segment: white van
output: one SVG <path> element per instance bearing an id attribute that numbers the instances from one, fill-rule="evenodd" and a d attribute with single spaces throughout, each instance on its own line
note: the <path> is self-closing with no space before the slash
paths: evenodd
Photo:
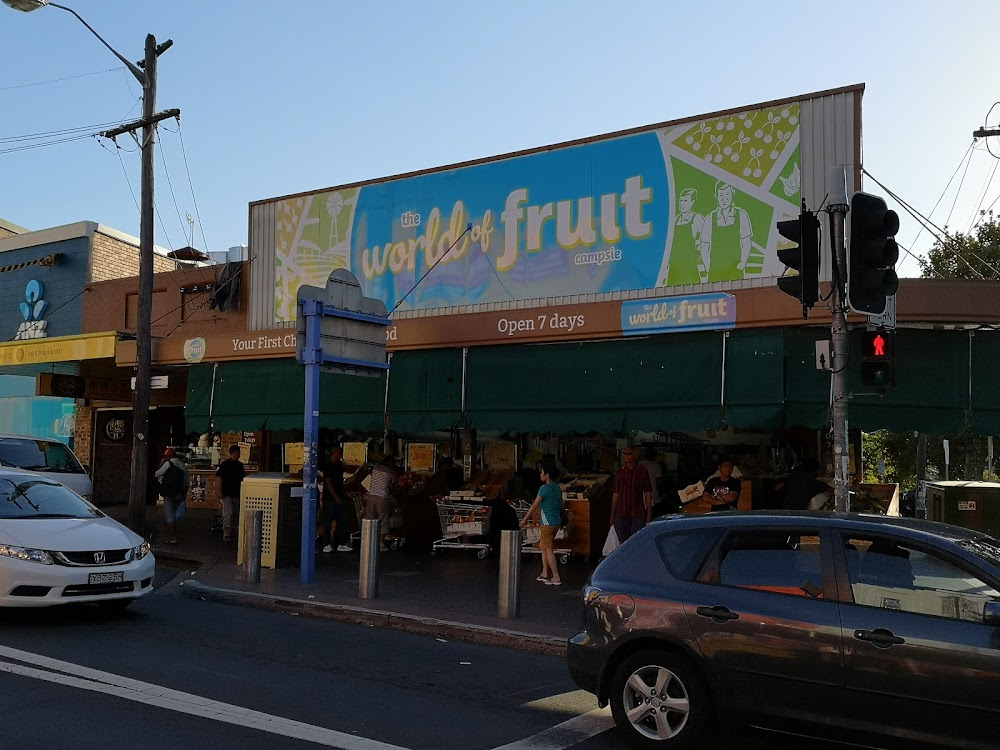
<path id="1" fill-rule="evenodd" d="M 14 467 L 41 474 L 64 485 L 89 501 L 93 491 L 90 477 L 75 455 L 65 444 L 52 439 L 10 434 L 0 434 L 0 466 Z"/>

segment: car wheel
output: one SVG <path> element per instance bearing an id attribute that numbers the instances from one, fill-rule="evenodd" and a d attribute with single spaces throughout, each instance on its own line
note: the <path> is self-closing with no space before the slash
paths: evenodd
<path id="1" fill-rule="evenodd" d="M 610 701 L 614 719 L 618 727 L 641 746 L 674 750 L 697 747 L 704 738 L 710 711 L 708 694 L 703 682 L 686 659 L 676 654 L 662 651 L 648 651 L 635 654 L 625 659 L 616 671 L 611 688 Z"/>

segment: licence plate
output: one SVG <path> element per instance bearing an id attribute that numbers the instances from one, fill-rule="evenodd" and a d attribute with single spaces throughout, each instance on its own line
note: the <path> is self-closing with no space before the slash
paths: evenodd
<path id="1" fill-rule="evenodd" d="M 123 570 L 118 572 L 113 572 L 93 573 L 89 574 L 88 584 L 96 584 L 119 583 L 124 581 L 124 574 Z"/>

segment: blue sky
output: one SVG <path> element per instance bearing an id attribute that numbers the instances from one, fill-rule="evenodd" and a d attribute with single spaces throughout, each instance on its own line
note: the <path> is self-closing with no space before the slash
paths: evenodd
<path id="1" fill-rule="evenodd" d="M 713 3 L 506 0 L 501 2 L 372 0 L 362 3 L 327 0 L 64 0 L 129 60 L 141 59 L 146 33 L 175 43 L 160 59 L 158 109 L 181 108 L 181 133 L 172 120 L 162 129 L 157 157 L 157 245 L 174 248 L 188 244 L 186 214 L 198 215 L 194 246 L 215 251 L 247 241 L 248 202 L 445 164 L 861 82 L 867 85 L 863 106 L 864 164 L 871 173 L 923 213 L 931 215 L 936 224 L 965 232 L 979 205 L 988 206 L 1000 195 L 1000 179 L 988 181 L 997 162 L 981 144 L 964 163 L 975 130 L 1000 95 L 1000 70 L 990 58 L 1000 17 L 1000 4 L 956 0 L 946 5 L 928 2 L 754 3 L 719 0 Z M 128 137 L 118 140 L 124 151 L 92 137 L 20 152 L 18 136 L 99 125 L 140 116 L 140 86 L 72 15 L 50 7 L 26 14 L 0 7 L 0 140 L 0 218 L 33 230 L 90 219 L 138 236 L 139 182 L 139 155 Z M 903 221 L 898 240 L 918 254 L 927 251 L 934 238 L 896 206 Z M 904 256 L 899 275 L 918 276 L 917 264 Z M 1000 106 L 988 124 L 1000 124 Z M 864 189 L 882 192 L 869 180 Z"/>

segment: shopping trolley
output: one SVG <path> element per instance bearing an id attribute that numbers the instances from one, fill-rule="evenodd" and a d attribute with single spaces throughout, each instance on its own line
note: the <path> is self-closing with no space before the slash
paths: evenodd
<path id="1" fill-rule="evenodd" d="M 401 502 L 393 502 L 390 510 L 388 536 L 386 543 L 389 548 L 393 550 L 401 548 L 405 543 L 405 537 L 401 531 L 405 524 L 405 517 Z M 361 534 L 360 530 L 361 522 L 366 516 L 366 509 L 368 493 L 364 492 L 350 492 L 349 494 L 353 500 L 358 522 L 359 530 L 351 534 L 351 542 L 360 541 Z"/>
<path id="2" fill-rule="evenodd" d="M 432 543 L 432 556 L 436 556 L 438 549 L 478 549 L 478 556 L 481 560 L 488 555 L 491 547 L 488 541 L 475 541 L 474 537 L 484 538 L 489 532 L 489 506 L 466 502 L 457 502 L 448 498 L 441 498 L 436 501 L 443 537 Z"/>
<path id="3" fill-rule="evenodd" d="M 541 550 L 538 545 L 540 541 L 540 519 L 533 519 L 522 528 L 522 553 L 540 554 Z M 525 501 L 515 501 L 511 503 L 517 515 L 519 523 L 523 522 L 532 504 Z M 570 535 L 569 524 L 571 520 L 571 515 L 567 510 L 567 515 L 570 519 L 568 524 L 558 529 L 554 537 L 555 541 L 567 541 Z M 556 546 L 553 549 L 554 554 L 558 555 L 560 563 L 566 564 L 569 560 L 573 550 Z"/>

